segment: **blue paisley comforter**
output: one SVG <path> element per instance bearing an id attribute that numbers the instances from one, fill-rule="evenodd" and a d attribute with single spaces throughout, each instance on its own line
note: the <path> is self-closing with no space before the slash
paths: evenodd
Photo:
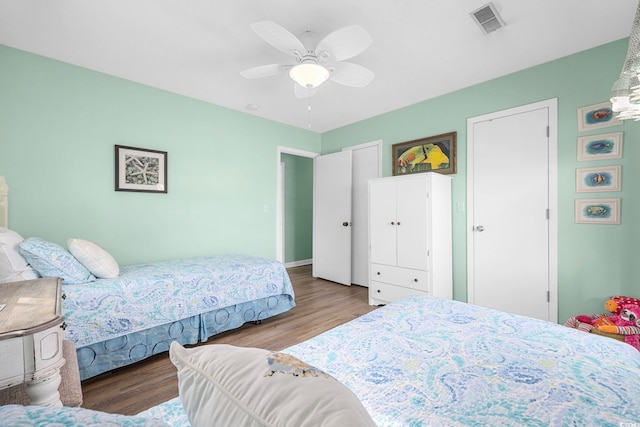
<path id="1" fill-rule="evenodd" d="M 77 348 L 186 318 L 220 308 L 277 295 L 289 295 L 293 306 L 294 294 L 290 279 L 283 265 L 277 261 L 246 255 L 231 254 L 226 255 L 175 260 L 120 267 L 120 277 L 113 279 L 99 279 L 93 282 L 78 284 L 63 284 L 63 292 L 66 296 L 63 303 L 63 313 L 68 327 L 66 331 L 67 339 L 74 341 Z"/>
<path id="2" fill-rule="evenodd" d="M 107 427 L 169 427 L 172 426 L 159 419 L 137 416 L 127 416 L 74 407 L 53 407 L 33 406 L 8 405 L 0 407 L 0 427 L 94 427 L 98 426 Z"/>
<path id="3" fill-rule="evenodd" d="M 329 373 L 353 390 L 379 426 L 615 426 L 640 424 L 640 353 L 628 344 L 551 323 L 487 309 L 459 302 L 426 297 L 412 297 L 386 306 L 284 351 Z"/>

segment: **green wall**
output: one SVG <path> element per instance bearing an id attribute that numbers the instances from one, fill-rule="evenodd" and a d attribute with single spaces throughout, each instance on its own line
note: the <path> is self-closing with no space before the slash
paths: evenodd
<path id="1" fill-rule="evenodd" d="M 282 154 L 282 161 L 285 165 L 285 172 L 284 177 L 285 187 L 284 196 L 285 200 L 284 219 L 284 246 L 285 250 L 284 259 L 285 263 L 308 260 L 312 259 L 313 211 L 313 159 L 289 154 Z"/>
<path id="2" fill-rule="evenodd" d="M 9 226 L 24 236 L 39 236 L 63 245 L 70 236 L 92 240 L 104 247 L 122 264 L 230 252 L 240 252 L 275 258 L 275 217 L 277 145 L 309 151 L 320 151 L 320 135 L 95 72 L 6 47 L 0 45 L 0 174 L 6 177 L 10 190 Z M 168 151 L 168 194 L 114 192 L 114 144 Z"/>
<path id="3" fill-rule="evenodd" d="M 376 139 L 383 139 L 383 176 L 391 176 L 391 144 L 457 130 L 457 174 L 453 176 L 453 206 L 466 203 L 466 122 L 468 118 L 552 98 L 558 98 L 558 125 L 559 263 L 558 283 L 559 289 L 559 322 L 575 314 L 601 312 L 608 295 L 623 294 L 640 297 L 640 229 L 636 222 L 640 215 L 640 193 L 634 183 L 640 182 L 640 124 L 626 121 L 623 125 L 578 134 L 576 108 L 608 100 L 611 86 L 618 76 L 625 58 L 628 40 L 625 39 L 516 73 L 322 134 L 322 154 L 331 153 L 344 147 Z M 596 162 L 576 162 L 577 136 L 624 131 L 624 155 L 622 159 Z M 622 197 L 622 225 L 587 225 L 574 223 L 574 202 L 576 198 Z M 575 168 L 620 163 L 623 169 L 622 191 L 618 193 L 575 193 Z M 453 209 L 454 241 L 454 298 L 465 301 L 467 296 L 466 269 L 466 213 Z"/>
<path id="4" fill-rule="evenodd" d="M 576 162 L 577 108 L 608 100 L 610 88 L 620 71 L 628 47 L 625 39 L 436 98 L 320 135 L 23 52 L 0 45 L 0 174 L 6 176 L 10 189 L 10 226 L 25 236 L 38 236 L 63 244 L 68 237 L 87 238 L 104 246 L 123 264 L 226 252 L 242 252 L 275 257 L 276 150 L 279 145 L 306 151 L 332 153 L 344 147 L 379 139 L 383 141 L 383 175 L 390 176 L 391 144 L 452 131 L 458 131 L 458 171 L 453 180 L 453 204 L 466 203 L 466 119 L 550 98 L 558 98 L 559 174 L 559 321 L 578 313 L 600 312 L 605 298 L 616 293 L 640 297 L 639 274 L 640 230 L 634 220 L 640 217 L 640 195 L 634 184 L 640 181 L 640 124 L 635 122 L 579 135 L 624 131 L 624 156 L 620 161 Z M 623 164 L 622 192 L 605 194 L 622 198 L 622 225 L 586 225 L 574 223 L 574 199 L 594 194 L 575 194 L 575 168 L 596 165 Z M 168 194 L 114 192 L 114 143 L 168 151 Z M 466 301 L 466 214 L 454 208 L 454 298 Z"/>

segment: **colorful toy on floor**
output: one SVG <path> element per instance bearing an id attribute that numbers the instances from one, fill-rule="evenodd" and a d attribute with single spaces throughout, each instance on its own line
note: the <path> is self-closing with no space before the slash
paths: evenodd
<path id="1" fill-rule="evenodd" d="M 620 296 L 614 296 L 605 302 L 605 307 L 611 314 L 578 315 L 567 320 L 564 325 L 571 327 L 587 332 L 597 333 L 615 338 L 628 344 L 640 351 L 640 300 L 635 298 Z"/>
<path id="2" fill-rule="evenodd" d="M 611 313 L 615 315 L 619 315 L 623 305 L 635 305 L 640 307 L 640 299 L 624 296 L 614 296 L 605 302 L 605 309 Z"/>

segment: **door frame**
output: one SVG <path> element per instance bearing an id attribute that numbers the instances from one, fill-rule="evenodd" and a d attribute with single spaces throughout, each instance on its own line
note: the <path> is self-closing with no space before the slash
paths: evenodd
<path id="1" fill-rule="evenodd" d="M 311 152 L 283 146 L 277 146 L 276 153 L 276 169 L 277 173 L 276 182 L 276 260 L 284 264 L 284 182 L 283 171 L 281 165 L 281 154 L 287 154 L 309 158 L 314 158 L 320 155 L 320 153 Z"/>
<path id="2" fill-rule="evenodd" d="M 549 110 L 549 136 L 548 170 L 549 224 L 549 245 L 548 249 L 549 263 L 549 320 L 558 323 L 558 152 L 558 120 L 557 97 L 547 100 L 491 113 L 467 119 L 467 165 L 466 169 L 467 179 L 467 226 L 466 230 L 467 242 L 467 301 L 473 303 L 475 286 L 473 274 L 474 268 L 474 240 L 473 226 L 474 211 L 473 200 L 473 173 L 474 169 L 473 158 L 474 125 L 477 123 L 545 108 Z"/>

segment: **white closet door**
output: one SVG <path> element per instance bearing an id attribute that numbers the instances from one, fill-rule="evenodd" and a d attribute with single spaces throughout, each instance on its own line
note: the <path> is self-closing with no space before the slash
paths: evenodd
<path id="1" fill-rule="evenodd" d="M 352 151 L 352 175 L 353 179 L 352 186 L 352 252 L 351 283 L 363 286 L 368 286 L 369 271 L 368 262 L 368 180 L 380 177 L 381 171 L 380 156 L 381 152 L 380 143 L 368 143 L 357 146 L 345 148 Z"/>
<path id="2" fill-rule="evenodd" d="M 470 248 L 473 268 L 468 272 L 470 279 L 469 303 L 546 320 L 551 320 L 549 296 L 550 291 L 549 226 L 548 212 L 549 206 L 549 109 L 546 107 L 497 117 L 474 123 L 472 144 L 469 148 L 473 171 L 469 176 L 470 182 L 468 189 L 472 198 L 473 208 L 471 212 L 473 224 Z"/>
<path id="3" fill-rule="evenodd" d="M 317 157 L 314 160 L 314 210 L 313 257 L 312 276 L 321 278 L 346 285 L 351 285 L 351 227 L 352 155 L 351 151 L 344 151 Z"/>

